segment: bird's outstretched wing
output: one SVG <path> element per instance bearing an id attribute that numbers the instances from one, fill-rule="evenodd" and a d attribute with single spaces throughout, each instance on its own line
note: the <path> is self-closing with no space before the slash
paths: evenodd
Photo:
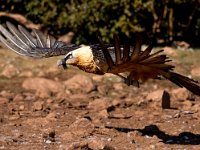
<path id="1" fill-rule="evenodd" d="M 58 41 L 53 37 L 52 36 L 43 34 L 41 31 L 34 29 L 32 30 L 32 34 L 26 29 L 20 25 L 19 24 L 17 29 L 13 24 L 9 23 L 11 22 L 6 22 L 6 24 L 7 28 L 6 28 L 1 25 L 0 26 L 0 41 L 10 49 L 20 55 L 32 57 L 37 58 L 51 57 L 54 56 L 64 55 L 73 50 L 78 48 L 80 47 L 74 44 L 67 44 L 63 42 L 59 41 Z"/>
<path id="2" fill-rule="evenodd" d="M 166 55 L 160 53 L 164 51 L 162 50 L 158 51 L 154 53 L 151 53 L 153 47 L 151 43 L 143 52 L 141 48 L 142 43 L 141 38 L 137 38 L 132 49 L 131 50 L 130 45 L 124 44 L 122 49 L 120 43 L 118 36 L 114 35 L 115 59 L 116 57 L 115 62 L 113 60 L 109 52 L 104 45 L 104 44 L 100 38 L 100 45 L 101 45 L 104 56 L 109 67 L 107 72 L 109 73 L 118 74 L 124 72 L 129 72 L 129 73 L 126 79 L 128 80 L 127 84 L 129 85 L 134 81 L 135 81 L 139 84 L 138 80 L 145 81 L 150 78 L 153 79 L 161 78 L 159 77 L 162 76 L 177 85 L 181 87 L 184 87 L 193 93 L 200 96 L 200 87 L 198 82 L 194 80 L 174 72 L 173 73 L 174 66 L 166 63 L 170 61 Z"/>

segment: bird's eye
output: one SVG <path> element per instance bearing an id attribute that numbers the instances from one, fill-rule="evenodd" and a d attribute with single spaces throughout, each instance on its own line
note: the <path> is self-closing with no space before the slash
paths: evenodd
<path id="1" fill-rule="evenodd" d="M 69 59 L 73 58 L 72 53 L 70 53 L 68 57 Z"/>

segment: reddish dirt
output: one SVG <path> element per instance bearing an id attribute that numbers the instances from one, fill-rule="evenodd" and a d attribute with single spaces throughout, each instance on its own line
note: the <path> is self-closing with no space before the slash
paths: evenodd
<path id="1" fill-rule="evenodd" d="M 99 76 L 85 73 L 75 68 L 64 70 L 56 66 L 56 62 L 58 58 L 54 58 L 39 60 L 34 60 L 27 58 L 20 57 L 4 49 L 0 49 L 0 150 L 41 150 L 45 149 L 52 150 L 97 150 L 101 149 L 108 150 L 126 150 L 161 149 L 165 150 L 172 149 L 183 149 L 187 150 L 196 149 L 200 149 L 200 98 L 190 93 L 184 89 L 179 88 L 169 82 L 164 80 L 160 81 L 151 80 L 137 88 L 132 86 L 126 86 L 119 78 L 109 74 L 103 76 Z M 183 73 L 188 72 L 192 70 L 191 66 L 197 67 L 199 64 L 181 65 L 177 62 L 178 70 L 184 70 Z M 163 110 L 162 106 L 167 108 Z"/>

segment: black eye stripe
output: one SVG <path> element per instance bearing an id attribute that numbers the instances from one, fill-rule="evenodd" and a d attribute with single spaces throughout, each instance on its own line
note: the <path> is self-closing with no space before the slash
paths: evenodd
<path id="1" fill-rule="evenodd" d="M 73 58 L 72 53 L 68 53 L 64 58 L 65 60 Z"/>

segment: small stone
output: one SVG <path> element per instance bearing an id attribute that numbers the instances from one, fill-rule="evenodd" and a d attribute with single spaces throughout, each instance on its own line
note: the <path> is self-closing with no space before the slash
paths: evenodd
<path id="1" fill-rule="evenodd" d="M 51 131 L 47 133 L 45 133 L 43 134 L 43 138 L 45 143 L 49 144 L 53 142 L 55 142 L 55 134 L 56 136 L 55 131 Z"/>
<path id="2" fill-rule="evenodd" d="M 181 117 L 180 113 L 177 113 L 172 117 L 176 118 L 180 118 Z"/>
<path id="3" fill-rule="evenodd" d="M 153 100 L 160 101 L 162 99 L 163 91 L 164 90 L 158 90 L 154 91 L 148 94 L 146 98 L 148 100 Z"/>
<path id="4" fill-rule="evenodd" d="M 74 136 L 72 132 L 68 131 L 66 133 L 65 131 L 62 135 L 61 133 L 61 138 L 64 142 L 68 141 L 72 141 L 74 138 Z"/>
<path id="5" fill-rule="evenodd" d="M 20 112 L 21 111 L 25 109 L 25 106 L 24 105 L 20 105 L 19 108 Z"/>
<path id="6" fill-rule="evenodd" d="M 156 149 L 156 146 L 151 144 L 150 147 L 150 149 Z"/>
<path id="7" fill-rule="evenodd" d="M 68 146 L 67 145 L 68 149 L 66 150 L 88 150 L 89 148 L 88 149 L 88 145 L 87 141 L 81 141 L 79 142 L 74 142 Z"/>
<path id="8" fill-rule="evenodd" d="M 47 101 L 47 104 L 49 104 L 53 103 L 53 99 L 47 99 L 46 103 Z"/>
<path id="9" fill-rule="evenodd" d="M 60 71 L 58 67 L 57 66 L 53 66 L 49 68 L 44 72 L 47 74 L 55 75 L 59 74 Z"/>
<path id="10" fill-rule="evenodd" d="M 19 76 L 22 77 L 32 77 L 33 76 L 33 72 L 31 71 L 25 71 L 21 72 Z"/>
<path id="11" fill-rule="evenodd" d="M 102 75 L 94 75 L 93 77 L 92 75 L 92 80 L 96 81 L 97 82 L 102 82 L 104 78 L 104 76 Z"/>
<path id="12" fill-rule="evenodd" d="M 17 114 L 15 115 L 13 115 L 9 117 L 9 120 L 16 120 L 20 118 L 21 117 Z"/>
<path id="13" fill-rule="evenodd" d="M 178 89 L 173 89 L 171 92 L 172 95 L 174 99 L 179 100 L 186 100 L 187 99 L 189 94 L 188 95 L 188 91 L 184 88 L 176 88 Z"/>
<path id="14" fill-rule="evenodd" d="M 170 95 L 167 91 L 163 91 L 162 100 L 162 108 L 165 109 L 170 109 Z"/>
<path id="15" fill-rule="evenodd" d="M 98 112 L 98 116 L 104 118 L 108 118 L 109 115 L 106 109 L 102 110 Z"/>
<path id="16" fill-rule="evenodd" d="M 97 139 L 93 139 L 88 142 L 88 147 L 93 150 L 101 150 L 102 149 L 103 150 L 106 144 L 104 141 Z"/>
<path id="17" fill-rule="evenodd" d="M 8 67 L 7 65 L 3 71 L 2 71 L 1 75 L 6 77 L 9 78 L 13 78 L 11 77 L 15 76 L 19 74 L 19 70 L 15 67 L 12 65 L 8 65 Z"/>
<path id="18" fill-rule="evenodd" d="M 75 135 L 80 137 L 84 137 L 91 134 L 93 132 L 94 128 L 94 124 L 89 121 L 89 120 L 85 118 L 81 118 L 81 119 L 76 120 L 74 123 L 69 126 L 69 131 L 70 131 Z"/>
<path id="19" fill-rule="evenodd" d="M 57 115 L 56 112 L 51 112 L 45 117 L 48 119 L 52 119 L 52 120 L 56 119 Z"/>
<path id="20" fill-rule="evenodd" d="M 37 117 L 37 119 L 35 118 L 28 118 L 22 121 L 21 124 L 24 124 L 26 126 L 31 126 L 33 128 L 44 127 L 49 125 L 50 124 L 50 120 L 47 119 L 43 117 Z"/>
<path id="21" fill-rule="evenodd" d="M 112 105 L 115 106 L 119 105 L 124 101 L 119 99 L 115 99 L 113 100 L 112 101 Z"/>
<path id="22" fill-rule="evenodd" d="M 0 97 L 0 105 L 5 104 L 9 102 L 9 99 L 2 97 Z"/>
<path id="23" fill-rule="evenodd" d="M 106 95 L 108 91 L 108 87 L 105 85 L 99 85 L 98 87 L 97 85 L 97 90 L 100 94 L 105 95 Z"/>
<path id="24" fill-rule="evenodd" d="M 191 70 L 191 75 L 195 77 L 200 77 L 200 67 L 198 67 L 200 66 L 196 67 Z"/>
<path id="25" fill-rule="evenodd" d="M 7 98 L 10 100 L 11 99 L 13 99 L 14 95 L 15 94 L 8 91 L 4 91 L 6 90 L 0 92 L 0 96 Z"/>
<path id="26" fill-rule="evenodd" d="M 25 98 L 20 94 L 18 94 L 14 96 L 13 101 L 21 101 Z"/>
<path id="27" fill-rule="evenodd" d="M 113 86 L 114 89 L 118 91 L 124 90 L 124 83 L 114 83 Z"/>
<path id="28" fill-rule="evenodd" d="M 34 102 L 33 107 L 34 112 L 35 111 L 39 111 L 43 109 L 43 106 L 44 102 L 42 101 L 36 101 L 38 102 Z"/>
<path id="29" fill-rule="evenodd" d="M 94 111 L 98 111 L 106 109 L 111 106 L 111 102 L 107 99 L 105 98 L 103 99 L 96 99 L 88 104 L 88 108 L 94 110 Z"/>

